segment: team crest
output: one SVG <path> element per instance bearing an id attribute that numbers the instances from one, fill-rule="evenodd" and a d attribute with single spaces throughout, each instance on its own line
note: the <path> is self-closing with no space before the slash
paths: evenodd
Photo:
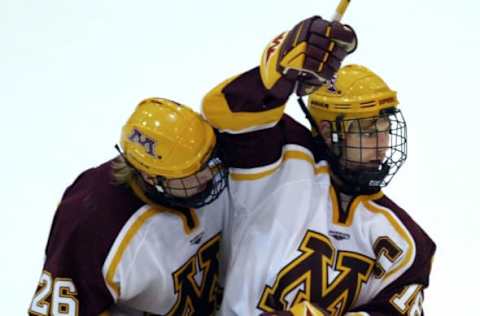
<path id="1" fill-rule="evenodd" d="M 134 129 L 128 139 L 134 143 L 136 143 L 142 146 L 148 154 L 152 156 L 157 158 L 161 158 L 160 156 L 158 157 L 155 154 L 155 147 L 156 143 L 153 139 L 148 137 L 142 133 L 137 129 Z"/>

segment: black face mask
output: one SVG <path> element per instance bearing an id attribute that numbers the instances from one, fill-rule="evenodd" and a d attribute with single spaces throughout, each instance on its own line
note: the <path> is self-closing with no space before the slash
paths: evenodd
<path id="1" fill-rule="evenodd" d="M 356 132 L 349 131 L 349 128 L 353 123 L 360 127 L 364 125 L 363 119 L 372 121 L 373 118 L 344 120 L 342 117 L 338 117 L 336 122 L 331 122 L 330 130 L 335 131 L 332 135 L 330 147 L 325 141 L 318 130 L 316 122 L 308 110 L 302 98 L 298 97 L 298 102 L 307 119 L 310 123 L 314 132 L 314 145 L 320 156 L 327 160 L 334 175 L 335 181 L 337 186 L 342 192 L 352 195 L 376 193 L 388 184 L 407 158 L 407 127 L 403 115 L 399 109 L 393 108 L 382 110 L 378 116 L 373 119 L 378 120 L 388 120 L 389 124 L 389 131 L 373 130 L 369 129 L 368 133 L 383 133 L 388 132 L 389 141 L 387 147 L 377 149 L 385 151 L 384 156 L 379 159 L 373 168 L 370 163 L 355 163 L 355 168 L 351 167 L 351 162 L 347 161 L 345 153 L 347 149 L 354 150 L 362 150 L 361 145 L 356 147 L 350 147 L 346 142 L 347 136 L 352 133 L 362 134 L 367 132 L 358 127 Z M 369 146 L 368 150 L 374 149 Z"/>
<path id="2" fill-rule="evenodd" d="M 211 172 L 211 180 L 205 183 L 197 179 L 197 183 L 189 187 L 185 186 L 182 188 L 175 187 L 174 189 L 168 186 L 168 182 L 161 178 L 157 179 L 157 185 L 151 185 L 146 183 L 145 191 L 147 196 L 154 201 L 159 202 L 173 206 L 177 206 L 189 208 L 199 208 L 214 202 L 228 185 L 228 170 L 223 164 L 215 152 L 206 164 L 201 170 L 208 168 L 208 171 Z M 189 190 L 194 190 L 199 187 L 201 187 L 198 193 L 189 196 Z M 173 190 L 183 196 L 181 197 L 172 194 Z M 176 179 L 180 181 L 182 179 Z"/>
<path id="3" fill-rule="evenodd" d="M 382 110 L 379 115 L 373 118 L 345 119 L 339 119 L 332 123 L 331 130 L 335 131 L 331 146 L 323 145 L 327 159 L 334 174 L 339 180 L 339 188 L 347 194 L 372 194 L 379 191 L 388 184 L 407 158 L 407 134 L 406 123 L 400 110 L 395 108 Z M 347 151 L 354 151 L 359 161 L 347 161 Z M 373 161 L 365 161 L 368 151 L 376 153 Z M 368 145 L 362 143 L 363 137 L 375 140 Z M 355 145 L 348 143 L 348 139 L 356 137 L 358 141 Z M 380 137 L 389 137 L 383 145 L 379 142 Z M 387 127 L 380 128 L 378 122 L 388 122 Z"/>
<path id="4" fill-rule="evenodd" d="M 207 169 L 211 174 L 211 178 L 207 183 L 200 181 L 197 177 L 197 183 L 192 186 L 188 187 L 187 186 L 171 188 L 165 178 L 157 176 L 154 180 L 156 184 L 151 184 L 145 181 L 141 173 L 130 164 L 118 146 L 115 146 L 130 168 L 134 170 L 139 183 L 147 198 L 158 204 L 172 207 L 195 208 L 199 208 L 214 202 L 228 185 L 228 170 L 223 163 L 219 151 L 214 149 L 209 159 L 200 170 Z M 194 190 L 198 187 L 202 187 L 197 194 L 190 195 L 188 190 Z M 170 193 L 174 190 L 179 194 L 174 195 Z M 181 179 L 177 179 L 181 184 Z M 195 178 L 197 176 L 191 175 Z M 180 197 L 175 195 L 181 195 Z"/>

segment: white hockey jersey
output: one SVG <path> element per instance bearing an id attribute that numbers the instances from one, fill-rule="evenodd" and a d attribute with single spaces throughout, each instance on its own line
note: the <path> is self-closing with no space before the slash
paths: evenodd
<path id="1" fill-rule="evenodd" d="M 290 309 L 303 301 L 313 302 L 333 315 L 422 315 L 423 290 L 428 284 L 431 261 L 435 250 L 435 244 L 408 215 L 381 192 L 373 195 L 354 197 L 345 208 L 339 207 L 339 195 L 331 184 L 327 164 L 314 145 L 310 131 L 282 113 L 286 100 L 277 100 L 262 86 L 257 67 L 218 86 L 205 97 L 203 111 L 207 119 L 221 131 L 220 140 L 231 167 L 230 185 L 234 211 L 230 214 L 225 231 L 226 256 L 226 276 L 221 315 L 256 315 Z"/>
<path id="2" fill-rule="evenodd" d="M 147 198 L 136 188 L 136 195 L 126 186 L 112 185 L 111 161 L 100 166 L 86 171 L 66 191 L 55 215 L 46 251 L 46 259 L 40 281 L 29 310 L 30 315 L 160 315 L 212 315 L 216 310 L 221 298 L 221 290 L 218 285 L 221 232 L 224 224 L 224 211 L 227 206 L 226 191 L 214 203 L 199 209 L 168 208 L 152 203 L 146 204 Z"/>

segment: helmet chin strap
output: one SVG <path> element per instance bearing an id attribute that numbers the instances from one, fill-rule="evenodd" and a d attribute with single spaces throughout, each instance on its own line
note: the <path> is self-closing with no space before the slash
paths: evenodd
<path id="1" fill-rule="evenodd" d="M 306 106 L 302 96 L 298 96 L 298 97 L 297 101 L 305 116 L 309 122 L 311 126 L 311 128 L 316 134 L 320 135 L 320 133 L 317 125 L 313 117 L 309 111 L 308 110 Z"/>

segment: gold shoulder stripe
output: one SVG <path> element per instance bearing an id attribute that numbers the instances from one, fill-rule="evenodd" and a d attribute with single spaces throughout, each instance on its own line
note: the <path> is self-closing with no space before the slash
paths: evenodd
<path id="1" fill-rule="evenodd" d="M 202 111 L 205 116 L 211 125 L 218 129 L 236 132 L 240 132 L 243 130 L 248 130 L 254 127 L 258 127 L 278 122 L 281 118 L 284 112 L 285 105 L 280 106 L 270 110 L 258 112 L 232 112 L 222 90 L 238 77 L 233 77 L 223 82 L 213 89 L 204 97 Z"/>
<path id="2" fill-rule="evenodd" d="M 121 242 L 117 250 L 107 271 L 106 279 L 107 283 L 115 292 L 117 297 L 121 296 L 120 295 L 120 291 L 119 284 L 115 283 L 113 279 L 117 268 L 122 258 L 125 251 L 133 238 L 139 230 L 144 224 L 144 223 L 159 211 L 154 208 L 149 208 L 146 212 L 139 216 L 133 224 L 128 230 L 125 236 Z"/>
<path id="3" fill-rule="evenodd" d="M 343 224 L 340 220 L 340 213 L 341 211 L 337 200 L 337 196 L 333 187 L 334 186 L 330 186 L 329 194 L 332 201 L 333 208 L 332 213 L 333 211 L 333 223 L 340 226 L 349 227 L 352 225 L 354 216 L 355 213 L 359 204 L 367 202 L 367 201 L 376 200 L 382 197 L 385 194 L 381 191 L 370 195 L 362 195 L 355 198 L 347 211 L 347 218 Z"/>
<path id="4" fill-rule="evenodd" d="M 378 192 L 370 195 L 363 195 L 356 198 L 353 202 L 348 213 L 346 223 L 345 221 L 346 226 L 351 226 L 353 222 L 353 216 L 357 207 L 360 203 L 364 203 L 368 201 L 380 199 L 380 198 L 385 194 L 381 191 Z"/>
<path id="5" fill-rule="evenodd" d="M 339 214 L 340 210 L 338 206 L 338 203 L 334 189 L 331 186 L 330 191 L 330 197 L 332 201 L 333 209 L 333 223 L 337 225 L 348 227 L 352 225 L 355 212 L 357 209 L 359 204 L 362 203 L 368 211 L 378 214 L 380 214 L 385 217 L 395 230 L 408 244 L 408 248 L 405 256 L 397 267 L 386 273 L 384 277 L 387 278 L 395 273 L 407 265 L 411 261 L 415 245 L 410 235 L 394 216 L 387 209 L 378 207 L 371 203 L 371 202 L 380 198 L 384 195 L 382 191 L 371 195 L 358 196 L 353 202 L 348 211 L 347 220 L 343 223 L 339 222 Z"/>
<path id="6" fill-rule="evenodd" d="M 328 166 L 317 166 L 319 167 L 315 167 L 315 173 L 316 175 L 320 174 L 324 174 L 329 172 L 329 170 Z"/>
<path id="7" fill-rule="evenodd" d="M 315 166 L 315 162 L 311 156 L 304 152 L 295 150 L 288 150 L 283 153 L 282 159 L 281 163 L 272 167 L 271 169 L 260 172 L 254 173 L 236 173 L 232 172 L 231 175 L 232 180 L 239 181 L 248 181 L 257 180 L 268 176 L 272 174 L 280 168 L 281 164 L 288 160 L 292 159 L 299 160 L 303 160 L 311 164 L 314 169 L 316 175 L 323 173 L 328 173 L 328 166 Z"/>
<path id="8" fill-rule="evenodd" d="M 235 173 L 231 173 L 230 175 L 232 180 L 237 181 L 251 181 L 260 179 L 268 176 L 274 173 L 280 166 L 281 165 L 279 165 L 269 170 L 257 173 L 247 174 Z"/>

